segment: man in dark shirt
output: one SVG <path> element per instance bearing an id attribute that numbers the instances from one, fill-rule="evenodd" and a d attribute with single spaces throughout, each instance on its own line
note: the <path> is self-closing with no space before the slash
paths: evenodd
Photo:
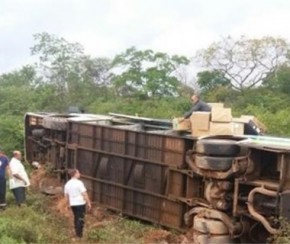
<path id="1" fill-rule="evenodd" d="M 4 209 L 6 206 L 6 176 L 5 178 L 6 172 L 6 168 L 7 168 L 9 163 L 9 159 L 7 157 L 4 153 L 2 149 L 0 147 L 0 209 Z"/>
<path id="2" fill-rule="evenodd" d="M 211 111 L 211 107 L 206 103 L 200 100 L 200 97 L 197 95 L 193 95 L 191 98 L 193 104 L 190 110 L 185 113 L 184 115 L 184 119 L 186 119 L 190 117 L 193 112 L 201 111 L 205 112 L 209 112 Z"/>

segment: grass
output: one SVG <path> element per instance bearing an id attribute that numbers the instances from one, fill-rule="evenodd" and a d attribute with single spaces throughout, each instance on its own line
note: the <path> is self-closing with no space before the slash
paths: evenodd
<path id="1" fill-rule="evenodd" d="M 14 202 L 14 198 L 9 190 L 7 196 L 7 206 L 6 210 L 0 212 L 0 244 L 21 243 L 71 243 L 73 235 L 72 224 L 72 220 L 53 212 L 52 207 L 53 203 L 53 199 L 36 192 L 30 191 L 27 195 L 27 206 L 18 207 Z M 149 236 L 156 234 L 163 234 L 163 230 L 156 228 L 149 224 L 144 223 L 115 215 L 111 215 L 108 211 L 108 218 L 104 218 L 100 223 L 95 216 L 88 215 L 85 227 L 85 236 L 82 243 L 146 243 L 150 242 L 159 243 L 162 241 L 162 236 L 151 240 Z"/>
<path id="2" fill-rule="evenodd" d="M 66 206 L 63 196 L 53 197 L 46 196 L 38 192 L 35 187 L 27 191 L 27 198 L 26 205 L 19 207 L 15 204 L 15 200 L 11 191 L 7 189 L 7 206 L 6 210 L 0 212 L 0 244 L 21 243 L 70 243 L 73 241 L 74 233 L 72 213 Z M 160 243 L 169 236 L 178 236 L 176 234 L 165 231 L 150 224 L 126 218 L 94 205 L 93 211 L 86 216 L 84 237 L 81 243 Z M 35 171 L 39 174 L 35 174 L 30 178 L 34 178 L 34 185 L 37 185 L 38 179 L 43 177 L 42 171 Z"/>
<path id="3" fill-rule="evenodd" d="M 18 207 L 14 202 L 14 198 L 9 190 L 7 197 L 8 208 L 4 211 L 0 212 L 0 243 L 69 243 L 69 238 L 67 234 L 67 223 L 66 219 L 55 215 L 48 210 L 49 203 L 51 200 L 39 194 L 31 193 L 27 195 L 27 206 Z"/>
<path id="4" fill-rule="evenodd" d="M 278 234 L 274 235 L 272 239 L 272 243 L 278 243 L 276 244 L 285 243 L 290 243 L 290 223 L 288 219 L 281 217 L 279 217 L 279 218 L 275 220 L 275 222 L 280 224 L 280 232 Z"/>
<path id="5" fill-rule="evenodd" d="M 140 221 L 125 219 L 127 218 L 119 218 L 114 221 L 109 222 L 103 226 L 95 229 L 89 230 L 87 234 L 87 238 L 88 242 L 113 243 L 144 243 L 143 239 L 149 231 L 153 230 L 153 227 L 139 222 Z"/>

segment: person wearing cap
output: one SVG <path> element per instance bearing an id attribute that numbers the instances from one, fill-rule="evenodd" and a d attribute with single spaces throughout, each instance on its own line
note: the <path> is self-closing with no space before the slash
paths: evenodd
<path id="1" fill-rule="evenodd" d="M 192 104 L 193 104 L 190 110 L 185 113 L 183 117 L 184 119 L 188 119 L 192 114 L 194 112 L 200 111 L 205 112 L 209 112 L 211 111 L 211 107 L 206 103 L 200 100 L 200 96 L 196 94 L 195 94 L 191 96 Z"/>
<path id="2" fill-rule="evenodd" d="M 16 201 L 17 206 L 21 206 L 21 204 L 25 203 L 26 199 L 26 192 L 25 188 L 29 186 L 30 182 L 28 176 L 26 172 L 23 164 L 21 163 L 22 155 L 20 151 L 14 151 L 13 153 L 13 157 L 9 163 L 9 168 L 11 177 L 9 181 L 10 188 L 12 191 Z"/>
<path id="3" fill-rule="evenodd" d="M 6 205 L 6 172 L 9 164 L 9 160 L 7 156 L 4 153 L 2 148 L 0 148 L 0 209 L 5 209 Z"/>

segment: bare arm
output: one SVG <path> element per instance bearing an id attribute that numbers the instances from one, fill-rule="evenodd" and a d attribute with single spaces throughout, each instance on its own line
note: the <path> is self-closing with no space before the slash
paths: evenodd
<path id="1" fill-rule="evenodd" d="M 83 192 L 82 194 L 85 200 L 88 207 L 89 212 L 91 209 L 91 202 L 87 193 L 88 192 Z"/>
<path id="2" fill-rule="evenodd" d="M 14 177 L 24 182 L 25 186 L 27 183 L 23 177 L 22 177 L 18 174 L 13 174 Z"/>
<path id="3" fill-rule="evenodd" d="M 68 208 L 70 205 L 69 198 L 68 194 L 65 194 L 65 196 Z"/>
<path id="4" fill-rule="evenodd" d="M 11 177 L 13 176 L 10 168 L 9 165 L 8 165 L 6 169 L 7 174 L 9 178 L 13 178 Z"/>

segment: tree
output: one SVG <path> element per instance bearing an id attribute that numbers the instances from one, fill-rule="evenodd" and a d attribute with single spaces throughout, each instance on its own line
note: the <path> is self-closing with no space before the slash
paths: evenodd
<path id="1" fill-rule="evenodd" d="M 218 42 L 212 44 L 206 49 L 199 51 L 196 56 L 198 62 L 204 67 L 222 72 L 227 79 L 231 80 L 231 84 L 234 89 L 242 92 L 260 84 L 267 75 L 275 71 L 279 65 L 288 62 L 289 44 L 286 40 L 281 38 L 265 37 L 258 39 L 248 39 L 243 36 L 240 39 L 236 40 L 230 37 L 225 38 Z"/>
<path id="2" fill-rule="evenodd" d="M 277 68 L 277 70 L 271 73 L 267 76 L 263 82 L 263 85 L 267 88 L 280 92 L 284 94 L 290 94 L 290 68 L 289 64 L 284 64 Z"/>
<path id="3" fill-rule="evenodd" d="M 38 72 L 42 75 L 44 87 L 48 84 L 53 86 L 54 89 L 50 89 L 50 91 L 54 91 L 54 96 L 58 105 L 55 107 L 62 111 L 72 104 L 83 106 L 88 105 L 97 94 L 100 85 L 107 85 L 108 74 L 110 67 L 110 60 L 103 58 L 92 58 L 84 53 L 83 47 L 77 43 L 71 43 L 62 38 L 46 33 L 40 33 L 33 36 L 36 42 L 36 43 L 31 49 L 31 54 L 39 57 L 38 66 Z"/>
<path id="4" fill-rule="evenodd" d="M 138 50 L 134 47 L 131 47 L 123 53 L 116 56 L 113 61 L 113 66 L 115 69 L 115 74 L 112 80 L 118 95 L 125 96 L 136 96 L 145 98 L 150 97 L 160 97 L 176 95 L 180 82 L 175 75 L 176 70 L 182 65 L 186 65 L 190 62 L 186 57 L 174 55 L 170 57 L 167 53 L 156 52 L 156 53 L 151 50 L 146 50 L 142 51 Z"/>
<path id="5" fill-rule="evenodd" d="M 225 86 L 229 87 L 231 83 L 229 79 L 225 77 L 224 73 L 218 70 L 209 71 L 205 70 L 207 71 L 204 71 L 197 73 L 197 82 L 201 90 L 206 93 L 207 92 L 211 91 L 219 87 Z"/>
<path id="6" fill-rule="evenodd" d="M 95 87 L 95 95 L 99 97 L 103 97 L 104 99 L 108 99 L 108 98 L 111 94 L 111 90 L 112 84 L 111 80 L 112 78 L 111 67 L 112 63 L 110 59 L 106 58 L 89 58 L 85 60 L 84 65 L 86 70 L 85 75 L 87 76 L 86 80 L 87 79 L 91 80 L 92 78 L 93 83 L 91 86 Z"/>
<path id="7" fill-rule="evenodd" d="M 208 101 L 215 102 L 222 102 L 227 104 L 231 102 L 233 93 L 234 92 L 232 89 L 230 84 L 231 84 L 230 80 L 225 77 L 223 73 L 217 70 L 209 71 L 210 70 L 207 70 L 197 73 L 197 83 L 199 87 L 199 91 L 204 99 Z"/>
<path id="8" fill-rule="evenodd" d="M 5 73 L 0 76 L 0 84 L 2 88 L 5 87 L 11 86 L 20 87 L 24 87 L 24 86 L 28 87 L 32 86 L 33 87 L 37 85 L 40 81 L 40 79 L 36 74 L 35 68 L 31 65 L 26 65 L 28 66 L 24 66 L 19 70 L 14 71 L 9 73 Z"/>
<path id="9" fill-rule="evenodd" d="M 35 70 L 33 66 L 23 66 L 21 69 L 13 71 L 9 73 L 2 74 L 0 77 L 0 110 L 2 114 L 8 115 L 17 115 L 22 116 L 27 110 L 34 111 L 36 110 L 37 104 L 36 98 L 37 94 L 35 91 L 36 88 L 41 79 L 37 75 Z"/>
<path id="10" fill-rule="evenodd" d="M 112 74 L 110 73 L 111 65 L 111 60 L 107 58 L 86 58 L 88 59 L 84 60 L 84 65 L 86 69 L 86 73 L 88 76 L 93 78 L 95 84 L 102 87 L 105 86 L 110 86 L 111 84 L 111 78 Z"/>
<path id="11" fill-rule="evenodd" d="M 23 147 L 24 137 L 24 133 L 23 116 L 10 115 L 6 114 L 2 114 L 1 116 L 0 114 L 0 128 L 1 146 L 7 154 L 11 154 L 15 149 L 17 149 L 21 150 Z"/>

